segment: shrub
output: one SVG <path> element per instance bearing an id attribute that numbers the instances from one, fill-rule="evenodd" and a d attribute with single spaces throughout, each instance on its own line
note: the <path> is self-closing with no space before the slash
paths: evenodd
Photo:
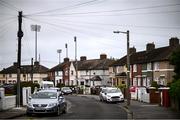
<path id="1" fill-rule="evenodd" d="M 21 100 L 20 98 L 22 104 L 22 88 L 25 87 L 31 87 L 31 93 L 33 93 L 35 88 L 35 87 L 39 88 L 39 84 L 38 83 L 34 83 L 31 81 L 27 81 L 29 82 L 20 82 L 20 94 L 21 92 L 20 96 Z M 14 87 L 14 94 L 17 95 L 17 84 L 15 84 Z"/>
<path id="2" fill-rule="evenodd" d="M 175 82 L 171 83 L 170 87 L 170 91 L 169 92 L 171 97 L 175 98 L 180 99 L 180 79 L 176 80 Z"/>

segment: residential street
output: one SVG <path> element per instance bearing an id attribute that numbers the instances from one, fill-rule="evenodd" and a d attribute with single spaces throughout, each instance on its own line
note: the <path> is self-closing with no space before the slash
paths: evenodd
<path id="1" fill-rule="evenodd" d="M 93 99 L 85 96 L 67 95 L 66 98 L 68 102 L 68 112 L 65 114 L 61 114 L 60 116 L 48 115 L 34 115 L 30 117 L 26 116 L 23 116 L 19 118 L 15 118 L 18 119 L 60 119 L 58 118 L 65 119 L 126 119 L 127 117 L 127 113 L 123 110 L 120 108 L 119 103 L 117 104 L 104 103 L 99 101 L 95 99 Z"/>

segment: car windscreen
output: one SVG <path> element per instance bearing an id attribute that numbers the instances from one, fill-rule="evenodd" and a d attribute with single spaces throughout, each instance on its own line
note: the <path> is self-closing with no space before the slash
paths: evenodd
<path id="1" fill-rule="evenodd" d="M 120 89 L 107 89 L 107 91 L 105 92 L 110 93 L 116 93 L 121 92 Z"/>
<path id="2" fill-rule="evenodd" d="M 57 97 L 57 93 L 55 92 L 37 92 L 39 93 L 32 94 L 32 98 L 37 99 L 56 99 Z"/>
<path id="3" fill-rule="evenodd" d="M 62 90 L 69 90 L 71 89 L 67 87 L 63 87 Z"/>

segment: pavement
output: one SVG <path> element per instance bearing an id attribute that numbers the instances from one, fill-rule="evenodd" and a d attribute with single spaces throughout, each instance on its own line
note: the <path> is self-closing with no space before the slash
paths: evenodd
<path id="1" fill-rule="evenodd" d="M 130 102 L 130 106 L 127 106 L 126 99 L 125 102 L 118 103 L 118 105 L 127 112 L 127 115 L 128 119 L 180 119 L 180 111 L 175 111 L 170 108 L 163 107 L 158 105 L 159 104 L 152 104 L 141 102 L 135 100 L 131 100 Z M 85 96 L 99 101 L 99 96 L 95 95 L 83 95 L 81 96 Z"/>
<path id="2" fill-rule="evenodd" d="M 26 107 L 14 107 L 14 108 L 2 111 L 0 111 L 0 119 L 11 119 L 22 116 L 26 114 Z"/>
<path id="3" fill-rule="evenodd" d="M 127 112 L 128 118 L 129 119 L 180 119 L 180 111 L 174 111 L 170 108 L 163 107 L 158 105 L 159 104 L 150 104 L 137 101 L 133 100 L 131 100 L 130 103 L 131 103 L 130 106 L 128 106 L 126 105 L 126 101 L 122 103 L 118 103 L 118 105 Z M 11 119 L 22 116 L 26 114 L 26 107 L 16 107 L 11 109 L 3 111 L 0 111 L 0 119 Z M 95 95 L 80 95 L 78 96 L 82 96 L 94 99 L 99 101 L 99 96 Z"/>

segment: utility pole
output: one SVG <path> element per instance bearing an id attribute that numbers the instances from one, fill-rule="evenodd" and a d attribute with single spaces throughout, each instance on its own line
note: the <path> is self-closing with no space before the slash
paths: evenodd
<path id="1" fill-rule="evenodd" d="M 16 106 L 19 107 L 20 107 L 20 80 L 21 66 L 21 40 L 23 36 L 22 25 L 22 11 L 19 11 L 18 20 L 18 31 L 17 35 L 18 39 L 18 53 L 17 57 L 18 55 L 17 60 L 17 65 L 18 63 L 17 70 L 17 99 L 16 97 L 17 101 Z"/>
<path id="2" fill-rule="evenodd" d="M 31 80 L 33 83 L 33 58 L 31 58 Z"/>
<path id="3" fill-rule="evenodd" d="M 76 75 L 76 85 L 78 85 L 78 69 L 77 56 L 77 40 L 75 35 L 74 39 L 75 45 L 75 61 Z"/>
<path id="4" fill-rule="evenodd" d="M 125 31 L 127 32 L 118 31 L 114 31 L 114 33 L 120 33 L 127 34 L 127 106 L 131 105 L 130 104 L 130 90 L 129 92 L 130 86 L 130 75 L 129 77 L 130 71 L 130 62 L 129 49 L 129 30 Z"/>

